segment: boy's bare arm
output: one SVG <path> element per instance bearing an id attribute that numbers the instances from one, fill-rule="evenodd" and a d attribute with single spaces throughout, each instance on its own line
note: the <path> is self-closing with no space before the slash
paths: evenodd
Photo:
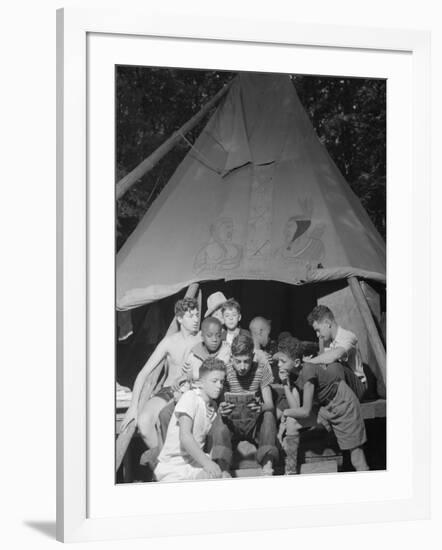
<path id="1" fill-rule="evenodd" d="M 313 382 L 307 381 L 304 386 L 303 393 L 303 403 L 302 407 L 295 407 L 284 410 L 284 415 L 293 418 L 306 418 L 310 415 L 313 403 L 314 387 Z"/>
<path id="2" fill-rule="evenodd" d="M 274 405 L 270 385 L 269 385 L 262 388 L 261 393 L 262 393 L 263 403 L 262 410 L 265 411 L 269 410 L 270 411 L 274 410 Z"/>
<path id="3" fill-rule="evenodd" d="M 315 357 L 309 357 L 303 359 L 308 362 L 314 364 L 329 364 L 339 360 L 348 352 L 342 347 L 338 347 L 333 349 L 324 352 Z"/>
<path id="4" fill-rule="evenodd" d="M 290 409 L 298 408 L 300 404 L 299 395 L 299 393 L 296 387 L 291 388 L 287 383 L 285 386 L 284 384 L 284 390 L 287 401 Z"/>
<path id="5" fill-rule="evenodd" d="M 218 465 L 207 457 L 194 438 L 192 432 L 193 420 L 187 414 L 181 414 L 178 419 L 179 425 L 180 443 L 191 457 L 212 477 L 221 477 L 222 473 Z"/>

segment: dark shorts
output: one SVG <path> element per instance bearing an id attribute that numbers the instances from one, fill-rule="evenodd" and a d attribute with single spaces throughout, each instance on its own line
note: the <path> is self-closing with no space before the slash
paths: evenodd
<path id="1" fill-rule="evenodd" d="M 328 404 L 322 406 L 318 414 L 318 422 L 322 424 L 328 429 L 332 429 L 335 435 L 341 450 L 351 450 L 364 444 L 367 441 L 364 421 L 362 415 L 359 401 L 354 393 L 345 382 L 342 381 L 338 384 L 336 394 Z"/>

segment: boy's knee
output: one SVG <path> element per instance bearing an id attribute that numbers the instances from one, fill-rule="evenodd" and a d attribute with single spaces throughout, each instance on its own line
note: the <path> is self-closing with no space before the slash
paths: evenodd
<path id="1" fill-rule="evenodd" d="M 298 421 L 294 418 L 287 417 L 286 422 L 286 434 L 289 435 L 298 435 L 301 426 Z"/>
<path id="2" fill-rule="evenodd" d="M 149 412 L 148 412 L 140 414 L 137 419 L 138 429 L 141 433 L 143 435 L 150 433 L 154 427 L 154 419 L 153 415 L 149 414 Z"/>

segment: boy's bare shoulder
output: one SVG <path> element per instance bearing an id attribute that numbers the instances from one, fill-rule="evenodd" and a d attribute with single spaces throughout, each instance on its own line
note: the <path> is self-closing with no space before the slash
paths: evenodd
<path id="1" fill-rule="evenodd" d="M 175 332 L 175 333 L 165 336 L 162 341 L 163 345 L 167 347 L 179 345 L 182 346 L 193 346 L 202 341 L 198 334 L 185 339 L 183 339 L 181 332 Z"/>

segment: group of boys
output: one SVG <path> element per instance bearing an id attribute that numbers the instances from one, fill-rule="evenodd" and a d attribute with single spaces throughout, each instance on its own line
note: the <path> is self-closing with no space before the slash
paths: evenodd
<path id="1" fill-rule="evenodd" d="M 122 424 L 122 431 L 132 421 L 136 421 L 140 434 L 148 448 L 140 462 L 151 465 L 156 481 L 172 481 L 229 477 L 235 448 L 242 439 L 257 445 L 257 459 L 264 475 L 272 475 L 282 447 L 285 460 L 285 474 L 298 473 L 297 457 L 300 431 L 312 418 L 327 429 L 333 431 L 342 450 L 349 450 L 352 464 L 356 470 L 368 470 L 363 449 L 366 435 L 356 388 L 364 387 L 365 381 L 355 335 L 339 326 L 330 310 L 324 306 L 315 306 L 308 319 L 318 338 L 328 344 L 328 348 L 314 357 L 305 353 L 306 346 L 288 333 L 281 334 L 276 348 L 269 347 L 271 323 L 263 317 L 254 317 L 249 326 L 250 331 L 240 328 L 241 308 L 236 300 L 227 298 L 219 291 L 208 297 L 206 313 L 199 332 L 199 311 L 197 301 L 188 297 L 175 304 L 175 315 L 180 328 L 178 332 L 163 339 L 138 375 L 133 388 L 132 400 Z M 162 388 L 139 410 L 139 398 L 146 379 L 163 360 L 167 360 L 167 376 Z M 273 391 L 272 361 L 276 365 L 283 392 L 278 394 Z"/>

